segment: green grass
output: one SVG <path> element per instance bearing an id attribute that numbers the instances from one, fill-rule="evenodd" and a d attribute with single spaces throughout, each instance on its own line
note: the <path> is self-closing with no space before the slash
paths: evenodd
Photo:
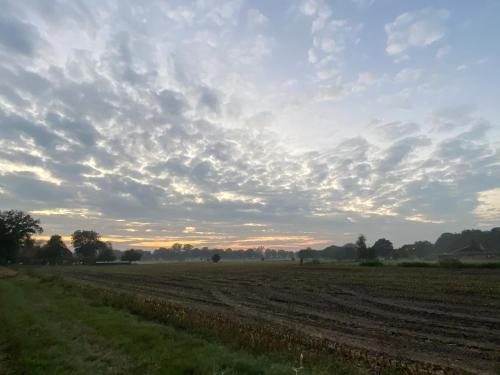
<path id="1" fill-rule="evenodd" d="M 2 327 L 0 338 L 0 373 L 5 374 L 195 374 L 294 374 L 292 367 L 298 364 L 284 357 L 257 355 L 231 348 L 201 335 L 171 326 L 142 319 L 122 310 L 103 305 L 97 300 L 85 298 L 72 288 L 68 288 L 54 280 L 41 280 L 21 275 L 0 281 L 0 320 Z M 306 368 L 299 374 L 355 374 L 360 372 L 337 364 L 333 367 L 325 364 L 306 364 Z"/>

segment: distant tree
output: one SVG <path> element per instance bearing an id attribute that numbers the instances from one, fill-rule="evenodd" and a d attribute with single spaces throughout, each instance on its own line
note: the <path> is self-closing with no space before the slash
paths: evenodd
<path id="1" fill-rule="evenodd" d="M 413 248 L 413 253 L 416 257 L 421 258 L 426 258 L 432 256 L 435 252 L 435 247 L 431 242 L 427 241 L 418 241 L 414 243 Z"/>
<path id="2" fill-rule="evenodd" d="M 356 250 L 356 246 L 353 244 L 346 244 L 342 246 L 331 245 L 327 247 L 321 251 L 321 258 L 340 260 L 338 261 L 347 260 L 353 260 L 357 258 Z"/>
<path id="3" fill-rule="evenodd" d="M 86 263 L 90 263 L 95 261 L 98 255 L 102 252 L 106 253 L 106 249 L 107 245 L 100 240 L 100 234 L 92 230 L 78 230 L 73 233 L 72 238 L 72 244 L 75 251 L 76 255 Z M 104 258 L 108 257 L 104 254 Z"/>
<path id="4" fill-rule="evenodd" d="M 434 245 L 428 241 L 418 241 L 412 244 L 406 244 L 398 249 L 393 251 L 393 256 L 395 259 L 414 258 L 427 258 L 431 257 L 436 254 L 436 249 Z"/>
<path id="5" fill-rule="evenodd" d="M 62 239 L 61 235 L 52 235 L 48 241 L 40 250 L 37 255 L 37 258 L 44 262 L 47 262 L 51 264 L 62 263 L 69 251 Z"/>
<path id="6" fill-rule="evenodd" d="M 28 214 L 21 211 L 11 210 L 9 211 L 0 211 L 0 263 L 16 262 L 21 245 L 26 241 L 30 239 L 33 234 L 44 232 L 39 221 L 34 219 Z"/>
<path id="7" fill-rule="evenodd" d="M 178 243 L 174 243 L 172 246 L 172 249 L 175 251 L 181 251 L 182 247 L 182 244 Z"/>
<path id="8" fill-rule="evenodd" d="M 435 244 L 438 253 L 448 253 L 460 248 L 461 246 L 460 235 L 456 233 L 442 233 L 437 240 Z"/>
<path id="9" fill-rule="evenodd" d="M 415 257 L 414 250 L 414 246 L 410 244 L 406 244 L 395 250 L 393 252 L 393 258 L 396 259 L 402 259 L 411 258 Z"/>
<path id="10" fill-rule="evenodd" d="M 212 262 L 217 263 L 221 260 L 221 256 L 217 253 L 215 254 L 213 254 L 211 258 Z"/>
<path id="11" fill-rule="evenodd" d="M 393 252 L 393 246 L 392 242 L 384 238 L 380 238 L 382 239 L 377 240 L 372 247 L 372 249 L 375 253 L 375 257 L 379 256 L 385 258 L 390 258 Z"/>
<path id="12" fill-rule="evenodd" d="M 355 246 L 356 244 L 357 258 L 360 259 L 368 259 L 368 251 L 366 243 L 366 238 L 364 235 L 360 235 L 357 240 Z"/>
<path id="13" fill-rule="evenodd" d="M 300 262 L 300 266 L 301 265 L 304 263 L 304 259 L 315 259 L 319 256 L 318 251 L 314 250 L 310 247 L 308 247 L 308 248 L 300 250 L 296 253 L 299 258 Z"/>
<path id="14" fill-rule="evenodd" d="M 193 245 L 189 244 L 184 244 L 183 246 L 183 250 L 185 251 L 189 251 L 193 250 L 194 246 L 193 248 Z"/>
<path id="15" fill-rule="evenodd" d="M 447 253 L 453 253 L 470 245 L 471 241 L 473 240 L 486 251 L 499 254 L 500 255 L 500 228 L 493 228 L 490 230 L 483 231 L 479 230 L 464 230 L 460 233 L 443 233 L 438 239 L 435 244 L 434 253 L 438 254 Z"/>
<path id="16" fill-rule="evenodd" d="M 98 261 L 105 262 L 111 262 L 117 259 L 113 251 L 112 245 L 110 242 L 106 243 L 99 241 L 99 247 L 97 250 L 97 256 L 96 260 Z"/>
<path id="17" fill-rule="evenodd" d="M 133 261 L 139 261 L 142 257 L 142 253 L 136 250 L 132 249 L 126 251 L 122 254 L 121 259 L 123 261 L 128 261 L 132 262 Z"/>

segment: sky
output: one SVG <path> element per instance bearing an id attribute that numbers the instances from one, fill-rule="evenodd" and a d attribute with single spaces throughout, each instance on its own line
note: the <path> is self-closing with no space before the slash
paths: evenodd
<path id="1" fill-rule="evenodd" d="M 289 249 L 351 243 L 362 232 L 371 244 L 380 237 L 389 238 L 397 246 L 419 240 L 435 241 L 439 234 L 470 228 L 488 229 L 500 224 L 500 117 L 499 106 L 500 60 L 500 2 L 496 0 L 469 1 L 463 0 L 307 0 L 273 1 L 255 0 L 139 1 L 125 0 L 0 0 L 0 209 L 23 209 L 41 220 L 45 238 L 57 233 L 67 240 L 75 229 L 94 229 L 117 248 L 156 248 L 178 242 L 199 246 L 242 248 L 260 246 Z"/>

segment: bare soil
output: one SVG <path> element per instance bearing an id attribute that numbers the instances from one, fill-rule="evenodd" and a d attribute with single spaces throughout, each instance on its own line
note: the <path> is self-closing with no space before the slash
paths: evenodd
<path id="1" fill-rule="evenodd" d="M 108 287 L 121 291 L 152 297 L 214 313 L 223 314 L 254 324 L 264 323 L 270 326 L 294 328 L 306 336 L 317 337 L 399 361 L 430 364 L 448 373 L 500 374 L 500 270 L 454 270 L 388 267 L 368 268 L 352 266 L 308 265 L 300 266 L 290 262 L 269 264 L 186 264 L 142 265 L 107 267 L 89 267 L 83 266 L 51 268 L 50 272 L 58 272 L 71 279 Z"/>

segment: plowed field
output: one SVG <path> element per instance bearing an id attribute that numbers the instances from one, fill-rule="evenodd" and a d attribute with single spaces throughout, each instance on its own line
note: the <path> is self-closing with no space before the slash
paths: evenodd
<path id="1" fill-rule="evenodd" d="M 69 279 L 136 295 L 144 296 L 203 311 L 207 314 L 218 314 L 250 324 L 295 330 L 305 337 L 310 337 L 351 349 L 353 353 L 385 363 L 407 363 L 408 372 L 482 373 L 487 374 L 500 373 L 500 270 L 473 269 L 461 270 L 449 270 L 434 268 L 367 267 L 328 265 L 300 265 L 291 263 L 204 264 L 186 263 L 154 265 L 110 266 L 81 266 L 49 268 L 48 272 L 57 273 Z"/>

